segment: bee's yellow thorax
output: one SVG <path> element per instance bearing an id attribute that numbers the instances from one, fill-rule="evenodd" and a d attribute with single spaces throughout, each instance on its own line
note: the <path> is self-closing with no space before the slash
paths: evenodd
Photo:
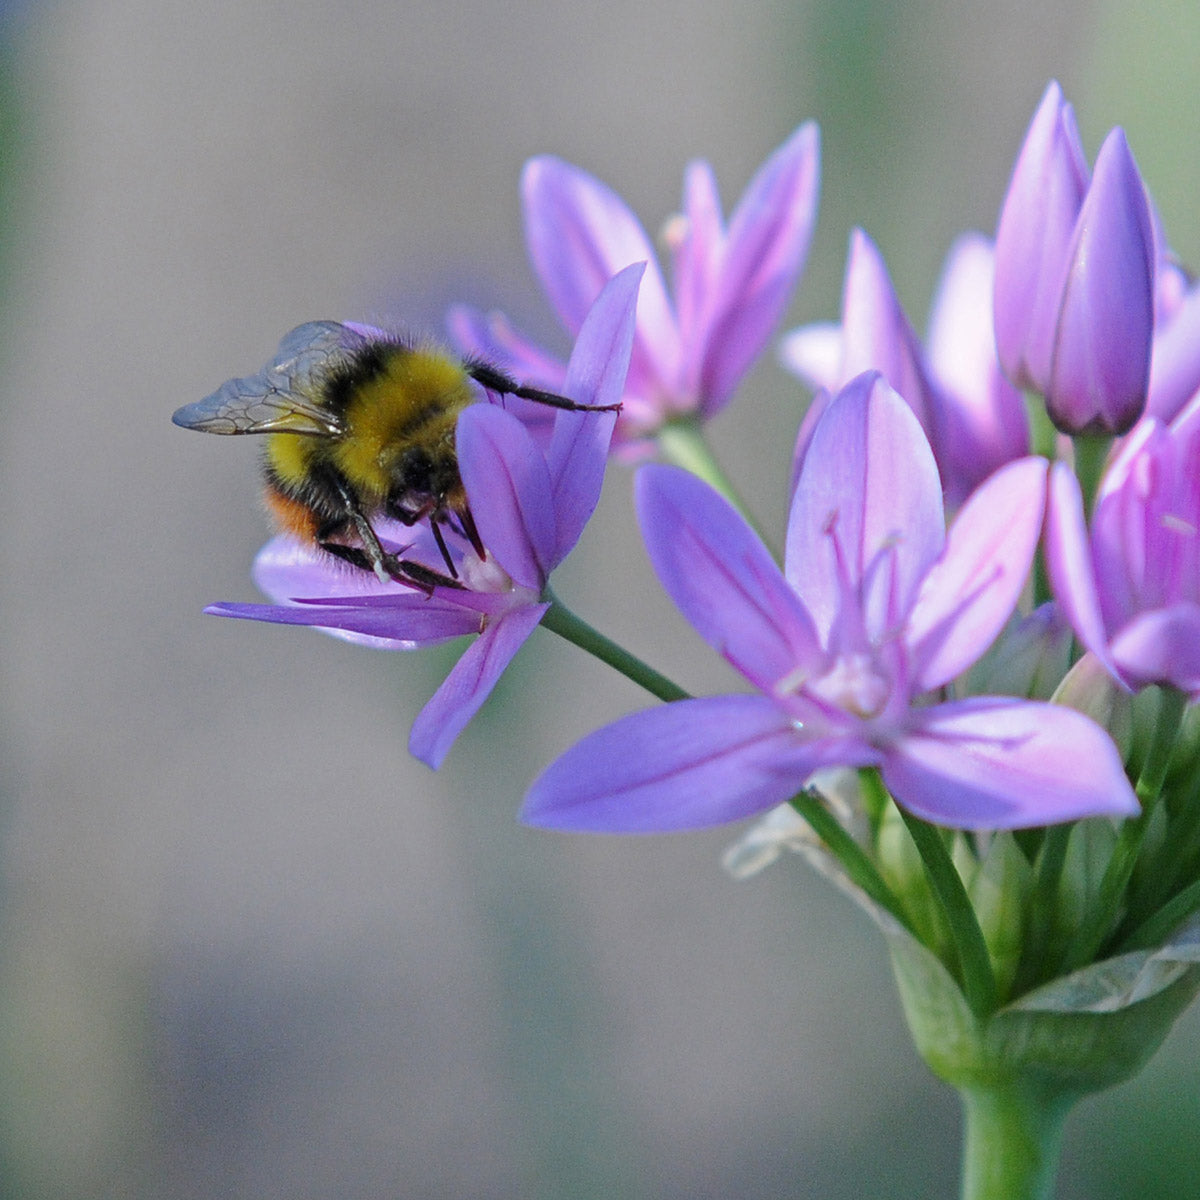
<path id="1" fill-rule="evenodd" d="M 381 503 L 393 484 L 395 464 L 404 450 L 417 445 L 425 449 L 435 458 L 452 452 L 454 429 L 459 413 L 474 400 L 469 378 L 460 362 L 438 350 L 398 348 L 380 373 L 353 390 L 343 414 L 346 431 L 334 447 L 332 459 L 348 480 L 370 500 Z"/>

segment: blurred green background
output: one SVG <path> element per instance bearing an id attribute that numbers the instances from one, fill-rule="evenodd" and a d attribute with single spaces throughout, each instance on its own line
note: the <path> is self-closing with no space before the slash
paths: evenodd
<path id="1" fill-rule="evenodd" d="M 819 119 L 824 139 L 822 218 L 790 322 L 835 316 L 848 230 L 861 223 L 880 244 L 913 319 L 922 324 L 944 252 L 962 228 L 992 230 L 1014 153 L 1047 79 L 1057 76 L 1076 105 L 1089 154 L 1112 123 L 1124 123 L 1178 253 L 1197 263 L 1200 18 L 1194 3 L 917 2 L 428 4 L 111 0 L 29 4 L 4 12 L 0 257 L 3 289 L 0 610 L 3 916 L 0 973 L 0 1185 L 9 1197 L 491 1198 L 929 1197 L 955 1194 L 959 1131 L 956 1099 L 918 1063 L 901 1024 L 880 938 L 848 903 L 793 859 L 737 884 L 717 864 L 736 831 L 651 839 L 567 838 L 524 829 L 513 818 L 526 781 L 579 734 L 646 701 L 628 684 L 539 632 L 438 775 L 407 758 L 406 730 L 453 656 L 375 654 L 310 633 L 201 618 L 206 601 L 255 598 L 246 572 L 266 529 L 258 511 L 254 446 L 182 434 L 168 416 L 230 375 L 258 369 L 285 330 L 313 317 L 376 319 L 436 331 L 449 300 L 503 307 L 531 329 L 556 337 L 524 259 L 516 181 L 527 156 L 554 151 L 607 179 L 656 230 L 676 206 L 684 162 L 709 157 L 730 205 L 760 160 L 804 118 Z M 1081 1106 L 1068 1129 L 1061 1197 L 1191 1196 L 1200 1173 L 1200 1020 L 1192 1012 L 1139 1080 Z M 628 475 L 614 468 L 600 512 L 557 584 L 572 607 L 691 688 L 713 691 L 731 682 L 660 598 L 631 527 Z M 767 360 L 714 430 L 718 451 L 769 528 L 781 528 L 788 455 L 805 397 Z"/>

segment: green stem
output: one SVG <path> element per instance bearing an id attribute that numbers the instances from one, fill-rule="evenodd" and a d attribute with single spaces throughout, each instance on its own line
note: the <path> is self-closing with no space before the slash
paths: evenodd
<path id="1" fill-rule="evenodd" d="M 872 900 L 912 933 L 912 928 L 900 902 L 884 881 L 870 857 L 842 826 L 828 809 L 819 793 L 814 790 L 805 790 L 790 800 L 791 805 L 806 821 L 843 868 L 850 880 Z"/>
<path id="2" fill-rule="evenodd" d="M 1090 517 L 1094 504 L 1095 497 L 1103 471 L 1108 452 L 1113 440 L 1110 435 L 1076 435 L 1073 439 L 1075 473 L 1079 481 L 1085 504 L 1085 510 Z"/>
<path id="3" fill-rule="evenodd" d="M 1019 1078 L 960 1089 L 965 1119 L 961 1200 L 1050 1200 L 1053 1194 L 1064 1121 L 1074 1098 L 1046 1090 Z"/>
<path id="4" fill-rule="evenodd" d="M 1056 445 L 1058 434 L 1048 415 L 1043 397 L 1036 392 L 1024 392 L 1023 397 L 1030 425 L 1030 441 L 1032 452 L 1052 460 L 1057 456 Z"/>
<path id="5" fill-rule="evenodd" d="M 1018 969 L 1012 988 L 1012 994 L 1019 996 L 1040 982 L 1050 960 L 1049 947 L 1053 925 L 1053 919 L 1072 826 L 1067 823 L 1046 828 L 1036 866 L 1033 901 L 1030 907 L 1030 928 L 1024 944 Z"/>
<path id="6" fill-rule="evenodd" d="M 547 589 L 544 597 L 550 601 L 550 607 L 542 618 L 541 625 L 611 666 L 658 698 L 667 702 L 690 698 L 689 693 L 599 632 L 578 617 L 567 608 Z"/>
<path id="7" fill-rule="evenodd" d="M 681 467 L 705 481 L 734 506 L 759 534 L 763 536 L 743 501 L 716 460 L 704 436 L 701 423 L 693 417 L 681 417 L 664 424 L 658 431 L 656 438 L 660 454 L 665 461 Z"/>
<path id="8" fill-rule="evenodd" d="M 1188 701 L 1187 695 L 1174 687 L 1163 687 L 1160 691 L 1159 704 L 1153 737 L 1135 789 L 1144 810 L 1156 803 L 1163 787 Z"/>
<path id="9" fill-rule="evenodd" d="M 926 874 L 942 909 L 958 959 L 961 981 L 965 997 L 973 1013 L 981 1019 L 990 1015 L 996 1007 L 996 983 L 986 943 L 964 884 L 954 865 L 940 831 L 897 806 L 921 857 Z"/>

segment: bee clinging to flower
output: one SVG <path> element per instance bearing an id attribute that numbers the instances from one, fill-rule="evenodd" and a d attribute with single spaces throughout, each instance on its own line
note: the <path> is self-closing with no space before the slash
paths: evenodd
<path id="1" fill-rule="evenodd" d="M 426 587 L 456 583 L 457 574 L 443 529 L 462 536 L 482 558 L 485 554 L 459 472 L 454 432 L 459 415 L 485 393 L 518 398 L 570 411 L 615 411 L 621 405 L 591 406 L 517 382 L 501 369 L 474 358 L 463 359 L 437 344 L 412 341 L 363 326 L 320 320 L 301 325 L 284 337 L 274 358 L 259 374 L 229 380 L 209 397 L 176 410 L 172 419 L 179 426 L 219 434 L 266 434 L 263 465 L 267 505 L 280 530 L 312 543 L 354 567 L 373 571 L 383 582 L 390 579 Z M 412 526 L 427 518 L 448 572 L 444 576 L 385 549 L 372 522 L 382 516 Z"/>

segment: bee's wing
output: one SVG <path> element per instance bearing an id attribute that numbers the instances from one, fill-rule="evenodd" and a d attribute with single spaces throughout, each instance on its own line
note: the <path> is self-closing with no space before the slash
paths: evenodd
<path id="1" fill-rule="evenodd" d="M 280 375 L 291 381 L 293 385 L 304 384 L 327 374 L 348 359 L 354 350 L 367 339 L 343 323 L 328 321 L 316 321 L 300 325 L 284 336 L 272 361 L 264 370 L 263 375 Z"/>
<path id="2" fill-rule="evenodd" d="M 339 323 L 324 321 L 305 324 L 286 334 L 272 362 L 256 375 L 229 380 L 210 396 L 176 410 L 171 420 L 179 426 L 220 434 L 274 433 L 279 432 L 334 437 L 345 431 L 338 418 L 310 397 L 318 392 L 321 379 L 343 360 L 360 336 Z"/>

